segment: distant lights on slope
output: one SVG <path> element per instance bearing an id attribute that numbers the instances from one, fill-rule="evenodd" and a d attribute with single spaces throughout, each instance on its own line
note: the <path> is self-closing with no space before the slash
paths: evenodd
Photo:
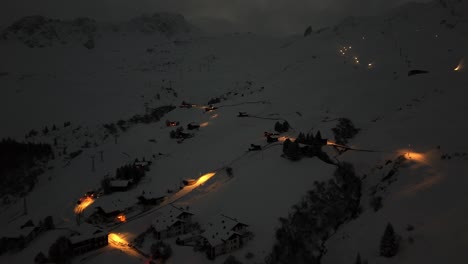
<path id="1" fill-rule="evenodd" d="M 359 58 L 355 56 L 354 59 L 355 64 L 360 64 Z"/>
<path id="2" fill-rule="evenodd" d="M 352 46 L 341 46 L 338 51 L 342 56 L 345 56 L 348 51 L 352 49 Z"/>
<path id="3" fill-rule="evenodd" d="M 461 71 L 464 67 L 464 59 L 462 58 L 459 63 L 453 70 L 459 72 L 457 71 Z"/>

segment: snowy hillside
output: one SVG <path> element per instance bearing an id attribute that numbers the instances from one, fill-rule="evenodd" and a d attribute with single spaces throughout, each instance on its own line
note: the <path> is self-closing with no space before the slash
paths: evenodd
<path id="1" fill-rule="evenodd" d="M 468 43 L 468 16 L 460 11 L 467 1 L 438 1 L 425 4 L 410 4 L 397 8 L 384 17 L 351 17 L 325 29 L 313 29 L 309 36 L 271 37 L 248 33 L 209 35 L 194 31 L 182 16 L 163 13 L 138 17 L 122 24 L 101 26 L 92 19 L 58 21 L 37 16 L 22 19 L 5 30 L 0 45 L 0 70 L 2 137 L 29 142 L 51 144 L 55 158 L 41 165 L 45 172 L 39 175 L 31 191 L 22 198 L 11 192 L 3 196 L 0 211 L 0 263 L 30 263 L 41 252 L 48 256 L 50 246 L 62 235 L 75 242 L 84 237 L 109 232 L 109 245 L 74 257 L 71 263 L 149 263 L 151 247 L 163 235 L 149 228 L 176 221 L 172 215 L 180 211 L 192 218 L 191 232 L 162 240 L 173 249 L 167 263 L 223 263 L 231 255 L 243 263 L 353 263 L 358 255 L 369 263 L 463 263 L 467 257 L 466 198 L 468 143 L 465 139 L 468 129 L 464 121 L 468 110 L 466 102 Z M 210 260 L 194 241 L 182 247 L 180 240 L 203 236 L 211 244 L 234 234 L 247 238 L 239 248 Z M 327 140 L 317 154 L 294 161 L 283 143 L 317 131 Z M 381 256 L 380 241 L 389 222 L 400 238 L 398 254 L 390 258 Z M 275 132 L 275 122 L 290 123 L 290 130 L 278 134 L 278 142 L 267 142 L 264 132 Z M 348 118 L 355 125 L 357 134 L 343 139 L 337 131 Z M 2 252 L 16 236 L 22 236 L 24 244 Z M 52 216 L 55 229 L 43 228 L 46 216 Z M 245 227 L 248 232 L 225 230 L 227 224 Z M 351 164 L 355 172 L 342 176 L 344 164 Z M 93 49 L 82 47 L 91 37 L 94 43 Z M 193 122 L 201 127 L 192 130 L 187 126 Z M 298 140 L 298 146 L 308 150 L 307 144 Z M 287 239 L 296 245 L 280 244 Z M 346 177 L 358 179 L 349 184 Z M 24 225 L 30 219 L 35 225 Z"/>

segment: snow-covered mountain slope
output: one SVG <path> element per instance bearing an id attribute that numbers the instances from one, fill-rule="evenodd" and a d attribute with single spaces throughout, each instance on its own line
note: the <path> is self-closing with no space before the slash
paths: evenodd
<path id="1" fill-rule="evenodd" d="M 149 15 L 143 15 L 134 18 L 128 21 L 117 24 L 113 23 L 98 23 L 93 19 L 86 17 L 81 17 L 70 20 L 59 20 L 37 15 L 24 17 L 15 22 L 2 31 L 0 40 L 15 40 L 20 42 L 30 48 L 41 48 L 53 46 L 58 46 L 81 45 L 85 48 L 93 50 L 96 45 L 100 45 L 100 39 L 102 35 L 118 35 L 133 32 L 144 33 L 148 35 L 156 35 L 168 37 L 174 37 L 188 34 L 195 29 L 184 19 L 183 15 L 168 13 L 156 13 Z"/>
<path id="2" fill-rule="evenodd" d="M 468 242 L 464 222 L 466 211 L 464 186 L 467 172 L 468 143 L 464 139 L 468 131 L 464 118 L 468 111 L 466 102 L 467 70 L 461 62 L 468 57 L 466 15 L 453 13 L 438 3 L 402 6 L 384 18 L 349 18 L 328 29 L 317 31 L 306 37 L 273 38 L 254 34 L 197 35 L 169 38 L 136 30 L 106 31 L 99 35 L 95 49 L 85 49 L 80 45 L 56 46 L 32 49 L 9 40 L 0 42 L 0 55 L 4 62 L 0 67 L 2 136 L 22 140 L 31 129 L 39 130 L 57 124 L 60 130 L 28 139 L 37 142 L 58 143 L 54 148 L 57 153 L 82 149 L 83 153 L 70 161 L 61 153 L 49 165 L 54 167 L 41 176 L 32 192 L 26 198 L 29 215 L 36 219 L 52 215 L 59 228 L 78 229 L 73 210 L 77 201 L 86 191 L 99 188 L 104 175 L 114 176 L 116 168 L 144 157 L 152 162 L 150 170 L 138 185 L 126 192 L 102 196 L 84 211 L 83 217 L 89 217 L 96 207 L 115 202 L 133 204 L 141 193 L 169 196 L 165 203 L 189 208 L 197 222 L 204 226 L 215 216 L 222 213 L 248 224 L 255 237 L 240 249 L 230 253 L 245 263 L 263 263 L 272 249 L 279 217 L 286 217 L 292 213 L 292 208 L 314 185 L 314 181 L 326 181 L 332 178 L 335 167 L 316 158 L 293 162 L 281 157 L 282 144 L 270 144 L 262 152 L 246 152 L 251 144 L 266 145 L 263 131 L 272 131 L 276 120 L 287 120 L 293 128 L 284 136 L 295 137 L 301 132 L 321 131 L 323 136 L 332 140 L 336 118 L 347 117 L 362 130 L 349 143 L 350 148 L 370 150 L 374 152 L 347 151 L 339 156 L 331 146 L 324 146 L 325 151 L 339 160 L 352 163 L 363 182 L 360 216 L 340 226 L 325 243 L 327 250 L 321 263 L 352 263 L 358 253 L 370 263 L 437 263 L 448 259 L 450 263 L 462 263 L 467 256 L 463 249 Z M 204 113 L 201 107 L 177 108 L 165 115 L 160 122 L 133 125 L 110 136 L 103 124 L 116 123 L 159 106 L 180 104 L 184 100 L 202 107 L 215 97 L 224 98 L 213 112 Z M 121 233 L 129 242 L 146 229 L 157 216 L 158 209 L 142 213 L 138 206 L 127 214 L 127 224 L 106 226 L 110 230 Z M 62 233 L 58 230 L 40 235 L 21 251 L 0 256 L 2 263 L 29 263 L 40 250 L 47 254 L 48 246 Z M 140 263 L 142 257 L 129 250 L 120 251 L 109 247 L 74 258 L 74 263 Z M 390 260 L 379 256 L 379 242 L 388 221 L 403 239 L 399 254 Z M 164 124 L 165 119 L 180 122 L 184 127 L 192 121 L 204 125 L 180 145 L 168 136 L 171 129 Z M 209 263 L 204 254 L 175 244 L 169 239 L 174 252 L 168 263 Z M 2 207 L 1 232 L 13 229 L 23 211 L 23 200 Z M 177 190 L 182 179 L 195 178 L 210 172 L 217 173 L 202 185 Z M 393 165 L 386 162 L 403 154 L 407 157 L 391 181 L 383 180 Z M 383 208 L 375 212 L 368 203 L 375 196 L 382 197 Z M 152 238 L 147 238 L 141 249 L 148 254 Z M 224 170 L 225 165 L 233 168 L 234 175 L 231 179 Z M 426 74 L 408 75 L 409 70 L 427 70 Z M 238 118 L 237 113 L 246 111 L 252 117 Z M 139 26 L 148 19 L 139 17 L 133 24 Z M 217 257 L 213 263 L 223 263 L 227 255 Z M 71 127 L 61 128 L 65 121 L 71 121 Z M 253 253 L 253 258 L 245 259 L 247 252 Z M 87 141 L 91 143 L 89 147 L 81 148 Z"/>

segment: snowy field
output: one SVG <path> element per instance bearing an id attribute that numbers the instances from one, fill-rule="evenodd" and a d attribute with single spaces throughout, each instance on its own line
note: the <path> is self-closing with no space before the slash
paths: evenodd
<path id="1" fill-rule="evenodd" d="M 174 253 L 167 263 L 222 263 L 230 253 L 244 263 L 264 263 L 273 246 L 279 217 L 287 217 L 292 208 L 314 185 L 314 181 L 328 181 L 336 168 L 316 158 L 307 158 L 294 162 L 282 157 L 282 143 L 267 144 L 263 131 L 273 132 L 275 121 L 287 120 L 293 128 L 282 136 L 294 138 L 301 132 L 320 132 L 331 141 L 336 118 L 347 117 L 361 130 L 349 143 L 351 148 L 372 150 L 373 152 L 348 151 L 335 158 L 353 164 L 363 181 L 360 217 L 344 224 L 325 243 L 327 250 L 321 262 L 327 264 L 352 263 L 358 253 L 370 263 L 464 263 L 468 256 L 465 249 L 468 245 L 467 210 L 468 156 L 462 155 L 468 151 L 467 99 L 468 75 L 462 59 L 468 64 L 468 16 L 455 16 L 437 4 L 410 5 L 395 10 L 384 18 L 349 18 L 326 30 L 306 36 L 271 37 L 248 33 L 213 35 L 198 33 L 180 37 L 187 41 L 181 44 L 158 34 L 99 32 L 95 48 L 89 50 L 78 45 L 29 48 L 13 40 L 0 40 L 1 72 L 9 73 L 1 76 L 0 118 L 3 124 L 0 135 L 22 141 L 29 131 L 70 121 L 72 126 L 35 137 L 32 141 L 53 144 L 55 136 L 59 138 L 57 153 L 67 144 L 69 151 L 78 150 L 87 140 L 93 144 L 69 163 L 62 154 L 49 163 L 50 169 L 40 176 L 34 189 L 26 197 L 29 217 L 39 219 L 51 215 L 59 229 L 43 233 L 19 252 L 6 253 L 0 256 L 0 263 L 31 263 L 38 252 L 47 254 L 49 245 L 69 229 L 78 229 L 74 209 L 78 199 L 87 191 L 98 188 L 105 175 L 114 176 L 116 168 L 142 158 L 151 161 L 150 169 L 139 184 L 127 191 L 103 196 L 84 210 L 82 218 L 89 217 L 97 206 L 114 201 L 133 204 L 141 193 L 168 196 L 162 206 L 174 205 L 190 209 L 196 222 L 203 226 L 215 215 L 226 214 L 247 224 L 254 237 L 240 249 L 212 260 L 190 248 L 176 245 L 174 239 L 168 239 Z M 179 106 L 183 100 L 200 106 L 188 109 L 178 107 L 164 116 L 159 122 L 133 125 L 115 137 L 103 138 L 107 132 L 102 125 L 145 113 L 145 109 L 168 105 Z M 72 263 L 146 263 L 147 259 L 132 249 L 109 246 L 74 258 Z M 137 208 L 127 216 L 127 222 L 103 227 L 131 241 L 148 228 L 157 215 L 159 206 L 143 213 Z M 385 162 L 401 155 L 410 155 L 397 173 L 396 180 L 377 192 L 383 197 L 383 208 L 376 212 L 369 206 L 372 188 L 378 185 L 388 168 Z M 390 221 L 402 239 L 400 253 L 390 260 L 379 256 L 379 244 L 385 227 Z M 17 226 L 23 211 L 23 199 L 0 207 L 0 236 Z M 173 127 L 166 127 L 165 119 L 179 122 L 184 127 L 192 121 L 203 125 L 181 144 L 168 136 Z M 208 173 L 215 173 L 204 183 L 178 190 L 182 179 L 196 178 Z M 226 99 L 217 104 L 214 111 L 205 113 L 203 108 L 209 100 L 224 95 Z M 266 146 L 262 151 L 248 152 L 251 143 Z M 408 76 L 408 70 L 428 70 L 428 73 Z M 330 145 L 323 148 L 332 156 L 338 155 Z M 238 112 L 247 112 L 252 117 L 238 118 Z M 227 175 L 225 166 L 233 168 L 233 177 Z M 142 250 L 148 255 L 150 244 L 146 243 Z M 251 259 L 244 258 L 249 251 L 255 256 Z M 457 24 L 454 28 L 446 27 L 447 22 Z M 441 155 L 450 155 L 451 159 L 441 159 Z M 406 230 L 410 224 L 415 230 Z"/>

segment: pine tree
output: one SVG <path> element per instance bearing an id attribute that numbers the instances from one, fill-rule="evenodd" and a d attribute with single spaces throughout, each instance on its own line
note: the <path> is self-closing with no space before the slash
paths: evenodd
<path id="1" fill-rule="evenodd" d="M 287 148 L 285 154 L 289 159 L 294 160 L 299 160 L 300 158 L 300 152 L 301 150 L 298 143 L 296 142 L 291 142 Z"/>
<path id="2" fill-rule="evenodd" d="M 399 240 L 397 236 L 394 231 L 393 226 L 389 223 L 388 223 L 380 243 L 380 255 L 389 258 L 394 256 L 398 253 L 399 247 Z"/>
<path id="3" fill-rule="evenodd" d="M 315 137 L 317 139 L 322 139 L 321 132 L 318 130 Z"/>
<path id="4" fill-rule="evenodd" d="M 284 141 L 283 146 L 283 152 L 286 156 L 287 155 L 289 146 L 292 144 L 291 140 L 288 138 Z"/>
<path id="5" fill-rule="evenodd" d="M 159 241 L 151 246 L 151 253 L 154 259 L 159 259 L 163 260 L 163 261 L 168 259 L 172 254 L 172 250 L 169 244 L 167 244 L 161 241 Z"/>
<path id="6" fill-rule="evenodd" d="M 44 220 L 44 227 L 46 230 L 50 230 L 55 228 L 55 227 L 52 216 L 47 216 Z"/>
<path id="7" fill-rule="evenodd" d="M 301 143 L 306 143 L 306 138 L 304 134 L 305 133 L 300 132 L 302 133 L 299 133 L 298 138 L 297 136 L 296 142 Z"/>
<path id="8" fill-rule="evenodd" d="M 310 26 L 308 26 L 305 31 L 304 33 L 304 37 L 305 37 L 311 34 L 312 32 L 312 27 Z"/>
<path id="9" fill-rule="evenodd" d="M 53 243 L 49 249 L 49 257 L 52 262 L 57 263 L 68 263 L 70 260 L 72 256 L 72 248 L 71 243 L 69 239 L 65 237 L 60 237 Z"/>
<path id="10" fill-rule="evenodd" d="M 281 123 L 280 122 L 276 122 L 274 128 L 275 131 L 279 133 L 282 133 L 283 131 L 283 127 Z"/>
<path id="11" fill-rule="evenodd" d="M 40 264 L 47 263 L 48 261 L 48 260 L 44 253 L 43 252 L 39 252 L 36 256 L 34 260 L 35 263 Z"/>
<path id="12" fill-rule="evenodd" d="M 290 126 L 288 122 L 286 121 L 284 121 L 282 127 L 283 132 L 287 132 L 289 130 Z"/>
<path id="13" fill-rule="evenodd" d="M 361 257 L 359 253 L 358 252 L 356 259 L 355 264 L 362 264 Z"/>

